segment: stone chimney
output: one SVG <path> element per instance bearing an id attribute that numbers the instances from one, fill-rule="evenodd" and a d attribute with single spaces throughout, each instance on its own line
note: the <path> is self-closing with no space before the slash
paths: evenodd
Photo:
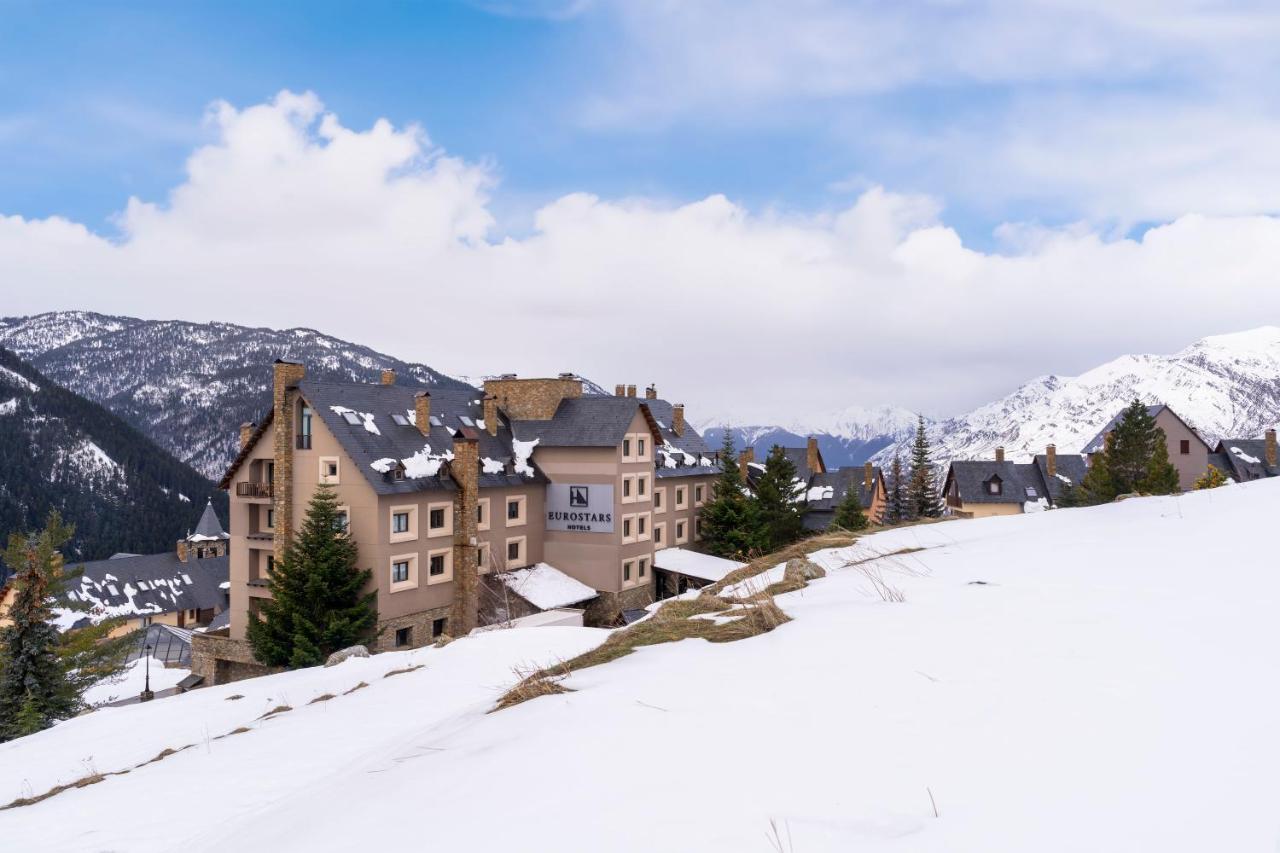
<path id="1" fill-rule="evenodd" d="M 496 436 L 498 429 L 497 399 L 494 395 L 486 394 L 483 399 L 482 403 L 483 407 L 483 418 L 487 432 L 492 436 Z"/>
<path id="2" fill-rule="evenodd" d="M 516 420 L 550 420 L 563 399 L 582 397 L 582 380 L 576 377 L 539 378 L 521 379 L 505 376 L 498 379 L 485 380 L 484 392 L 497 397 L 497 405 L 507 417 Z"/>
<path id="3" fill-rule="evenodd" d="M 817 439 L 813 436 L 809 436 L 807 441 L 806 452 L 806 464 L 810 472 L 815 473 L 825 473 L 825 469 L 819 451 Z"/>
<path id="4" fill-rule="evenodd" d="M 458 487 L 454 499 L 454 522 L 453 567 L 454 593 L 449 620 L 449 634 L 455 637 L 466 637 L 476 626 L 478 615 L 478 591 L 479 583 L 478 564 L 477 513 L 479 461 L 477 436 L 474 430 L 465 428 L 454 436 L 452 448 L 454 456 L 449 465 L 449 473 Z"/>
<path id="5" fill-rule="evenodd" d="M 627 385 L 626 392 L 626 396 L 632 398 L 636 397 L 637 391 L 637 387 L 634 385 Z"/>
<path id="6" fill-rule="evenodd" d="M 872 490 L 874 482 L 874 467 L 871 461 L 864 462 L 864 487 L 869 492 Z"/>
<path id="7" fill-rule="evenodd" d="M 177 557 L 181 563 L 186 563 L 189 559 L 189 547 L 188 542 L 184 539 L 177 540 L 176 549 Z"/>
<path id="8" fill-rule="evenodd" d="M 394 369 L 386 368 L 381 370 L 381 385 L 394 385 L 396 380 L 396 373 Z"/>
<path id="9" fill-rule="evenodd" d="M 682 436 L 684 431 L 685 425 L 684 404 L 676 404 L 673 406 L 672 429 L 676 436 Z"/>
<path id="10" fill-rule="evenodd" d="M 293 468 L 297 427 L 294 416 L 297 400 L 297 386 L 305 376 L 305 365 L 277 360 L 273 366 L 273 455 L 274 459 L 273 504 L 275 523 L 273 534 L 273 545 L 275 560 L 282 560 L 293 531 Z"/>
<path id="11" fill-rule="evenodd" d="M 651 384 L 645 388 L 645 398 L 649 400 L 657 399 L 656 385 Z"/>
<path id="12" fill-rule="evenodd" d="M 739 452 L 739 470 L 744 483 L 748 480 L 749 470 L 749 465 L 754 462 L 754 447 L 748 447 Z"/>
<path id="13" fill-rule="evenodd" d="M 242 450 L 247 447 L 251 439 L 256 426 L 254 423 L 246 422 L 241 424 L 239 433 L 240 437 L 240 447 Z"/>
<path id="14" fill-rule="evenodd" d="M 429 392 L 425 391 L 418 391 L 414 396 L 415 424 L 421 434 L 425 436 L 429 434 L 430 426 L 431 401 Z"/>
<path id="15" fill-rule="evenodd" d="M 1047 475 L 1051 478 L 1055 477 L 1057 473 L 1056 458 L 1056 446 L 1050 443 L 1046 448 L 1046 467 Z"/>
<path id="16" fill-rule="evenodd" d="M 1273 468 L 1277 466 L 1277 445 L 1276 430 L 1273 428 L 1265 431 L 1265 460 L 1267 465 Z"/>
<path id="17" fill-rule="evenodd" d="M 997 463 L 1003 463 L 1005 460 L 1005 451 L 1003 446 L 1000 446 L 995 449 L 995 457 Z"/>
<path id="18" fill-rule="evenodd" d="M 617 384 L 615 387 L 615 396 L 619 397 L 623 397 L 626 393 L 626 386 L 623 384 Z"/>

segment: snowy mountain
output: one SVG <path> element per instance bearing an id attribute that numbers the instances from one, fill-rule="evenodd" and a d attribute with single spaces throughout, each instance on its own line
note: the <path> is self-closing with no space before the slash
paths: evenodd
<path id="1" fill-rule="evenodd" d="M 1078 452 L 1116 414 L 1135 397 L 1149 403 L 1167 403 L 1211 444 L 1224 437 L 1260 437 L 1264 429 L 1280 423 L 1280 327 L 1269 326 L 1243 332 L 1207 337 L 1172 355 L 1125 355 L 1076 377 L 1045 376 L 1030 381 L 1005 397 L 962 416 L 935 423 L 929 429 L 937 460 L 991 458 L 997 446 L 1003 446 L 1011 459 L 1030 457 L 1052 442 L 1062 452 Z M 890 460 L 895 451 L 907 454 L 909 439 L 879 451 L 878 460 Z"/>
<path id="2" fill-rule="evenodd" d="M 733 436 L 735 447 L 740 450 L 749 446 L 754 448 L 757 458 L 762 458 L 772 446 L 799 447 L 805 445 L 809 436 L 816 436 L 825 464 L 831 468 L 860 464 L 883 449 L 914 434 L 918 415 L 907 410 L 891 406 L 873 407 L 850 406 L 822 418 L 779 425 L 734 426 L 732 419 L 721 416 L 702 420 L 698 425 L 712 448 L 718 448 L 721 444 L 726 422 Z"/>
<path id="3" fill-rule="evenodd" d="M 193 527 L 210 496 L 225 516 L 226 497 L 210 482 L 104 408 L 59 386 L 6 350 L 0 349 L 0 542 L 7 541 L 9 533 L 36 528 L 44 523 L 48 511 L 56 508 L 77 528 L 72 546 L 74 556 L 87 559 L 103 558 L 119 551 L 145 553 L 166 550 Z"/>
<path id="4" fill-rule="evenodd" d="M 1280 481 L 1261 481 L 1175 497 L 1137 499 L 1100 507 L 910 527 L 866 536 L 852 546 L 813 554 L 827 576 L 776 600 L 791 620 L 770 632 L 735 642 L 661 642 L 566 677 L 562 691 L 494 712 L 495 701 L 524 671 L 573 658 L 615 635 L 601 629 L 550 627 L 487 631 L 435 648 L 377 654 L 86 714 L 0 746 L 0 802 L 34 801 L 0 812 L 6 849 L 47 853 L 408 850 L 760 853 L 1110 851 L 1273 851 L 1280 786 L 1280 696 L 1271 677 L 1280 630 L 1274 611 L 1280 588 L 1272 544 L 1261 535 L 1280 511 Z M 198 786 L 199 821 L 188 807 L 163 807 Z M 875 591 L 876 579 L 902 594 L 896 603 Z"/>
<path id="5" fill-rule="evenodd" d="M 311 377 L 373 381 L 384 367 L 396 369 L 399 382 L 412 385 L 458 387 L 466 384 L 420 364 L 407 363 L 381 353 L 307 329 L 272 330 L 221 323 L 202 324 L 179 321 L 152 321 L 82 312 L 57 312 L 28 317 L 0 318 L 0 346 L 12 349 L 56 382 L 98 402 L 138 428 L 170 452 L 210 478 L 218 478 L 237 450 L 239 424 L 257 420 L 269 406 L 271 363 L 278 358 L 305 363 Z"/>

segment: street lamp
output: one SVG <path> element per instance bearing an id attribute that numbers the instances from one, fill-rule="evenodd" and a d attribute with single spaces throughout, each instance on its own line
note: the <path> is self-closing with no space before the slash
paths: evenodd
<path id="1" fill-rule="evenodd" d="M 154 692 L 150 689 L 149 676 L 149 664 L 151 656 L 152 646 L 150 639 L 150 631 L 148 627 L 146 635 L 144 635 L 146 660 L 145 663 L 145 685 L 140 697 L 140 702 L 146 702 L 154 699 Z"/>

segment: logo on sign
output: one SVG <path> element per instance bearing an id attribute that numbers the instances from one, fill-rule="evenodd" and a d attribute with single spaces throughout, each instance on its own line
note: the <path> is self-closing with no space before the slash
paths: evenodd
<path id="1" fill-rule="evenodd" d="M 580 533 L 614 533 L 613 505 L 614 497 L 613 485 L 605 484 L 569 484 L 551 483 L 547 485 L 546 510 L 546 529 Z"/>
<path id="2" fill-rule="evenodd" d="M 589 487 L 585 486 L 569 486 L 569 503 L 570 507 L 586 508 L 590 505 L 589 498 Z"/>

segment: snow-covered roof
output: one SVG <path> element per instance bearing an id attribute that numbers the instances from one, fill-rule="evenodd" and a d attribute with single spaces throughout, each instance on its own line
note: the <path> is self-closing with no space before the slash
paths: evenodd
<path id="1" fill-rule="evenodd" d="M 731 572 L 743 567 L 747 564 L 709 555 L 674 547 L 656 551 L 654 555 L 654 566 L 661 569 L 712 582 L 718 582 Z"/>
<path id="2" fill-rule="evenodd" d="M 506 587 L 541 610 L 549 610 L 582 602 L 597 597 L 597 591 L 547 563 L 538 563 L 533 566 L 500 574 L 496 576 Z"/>

